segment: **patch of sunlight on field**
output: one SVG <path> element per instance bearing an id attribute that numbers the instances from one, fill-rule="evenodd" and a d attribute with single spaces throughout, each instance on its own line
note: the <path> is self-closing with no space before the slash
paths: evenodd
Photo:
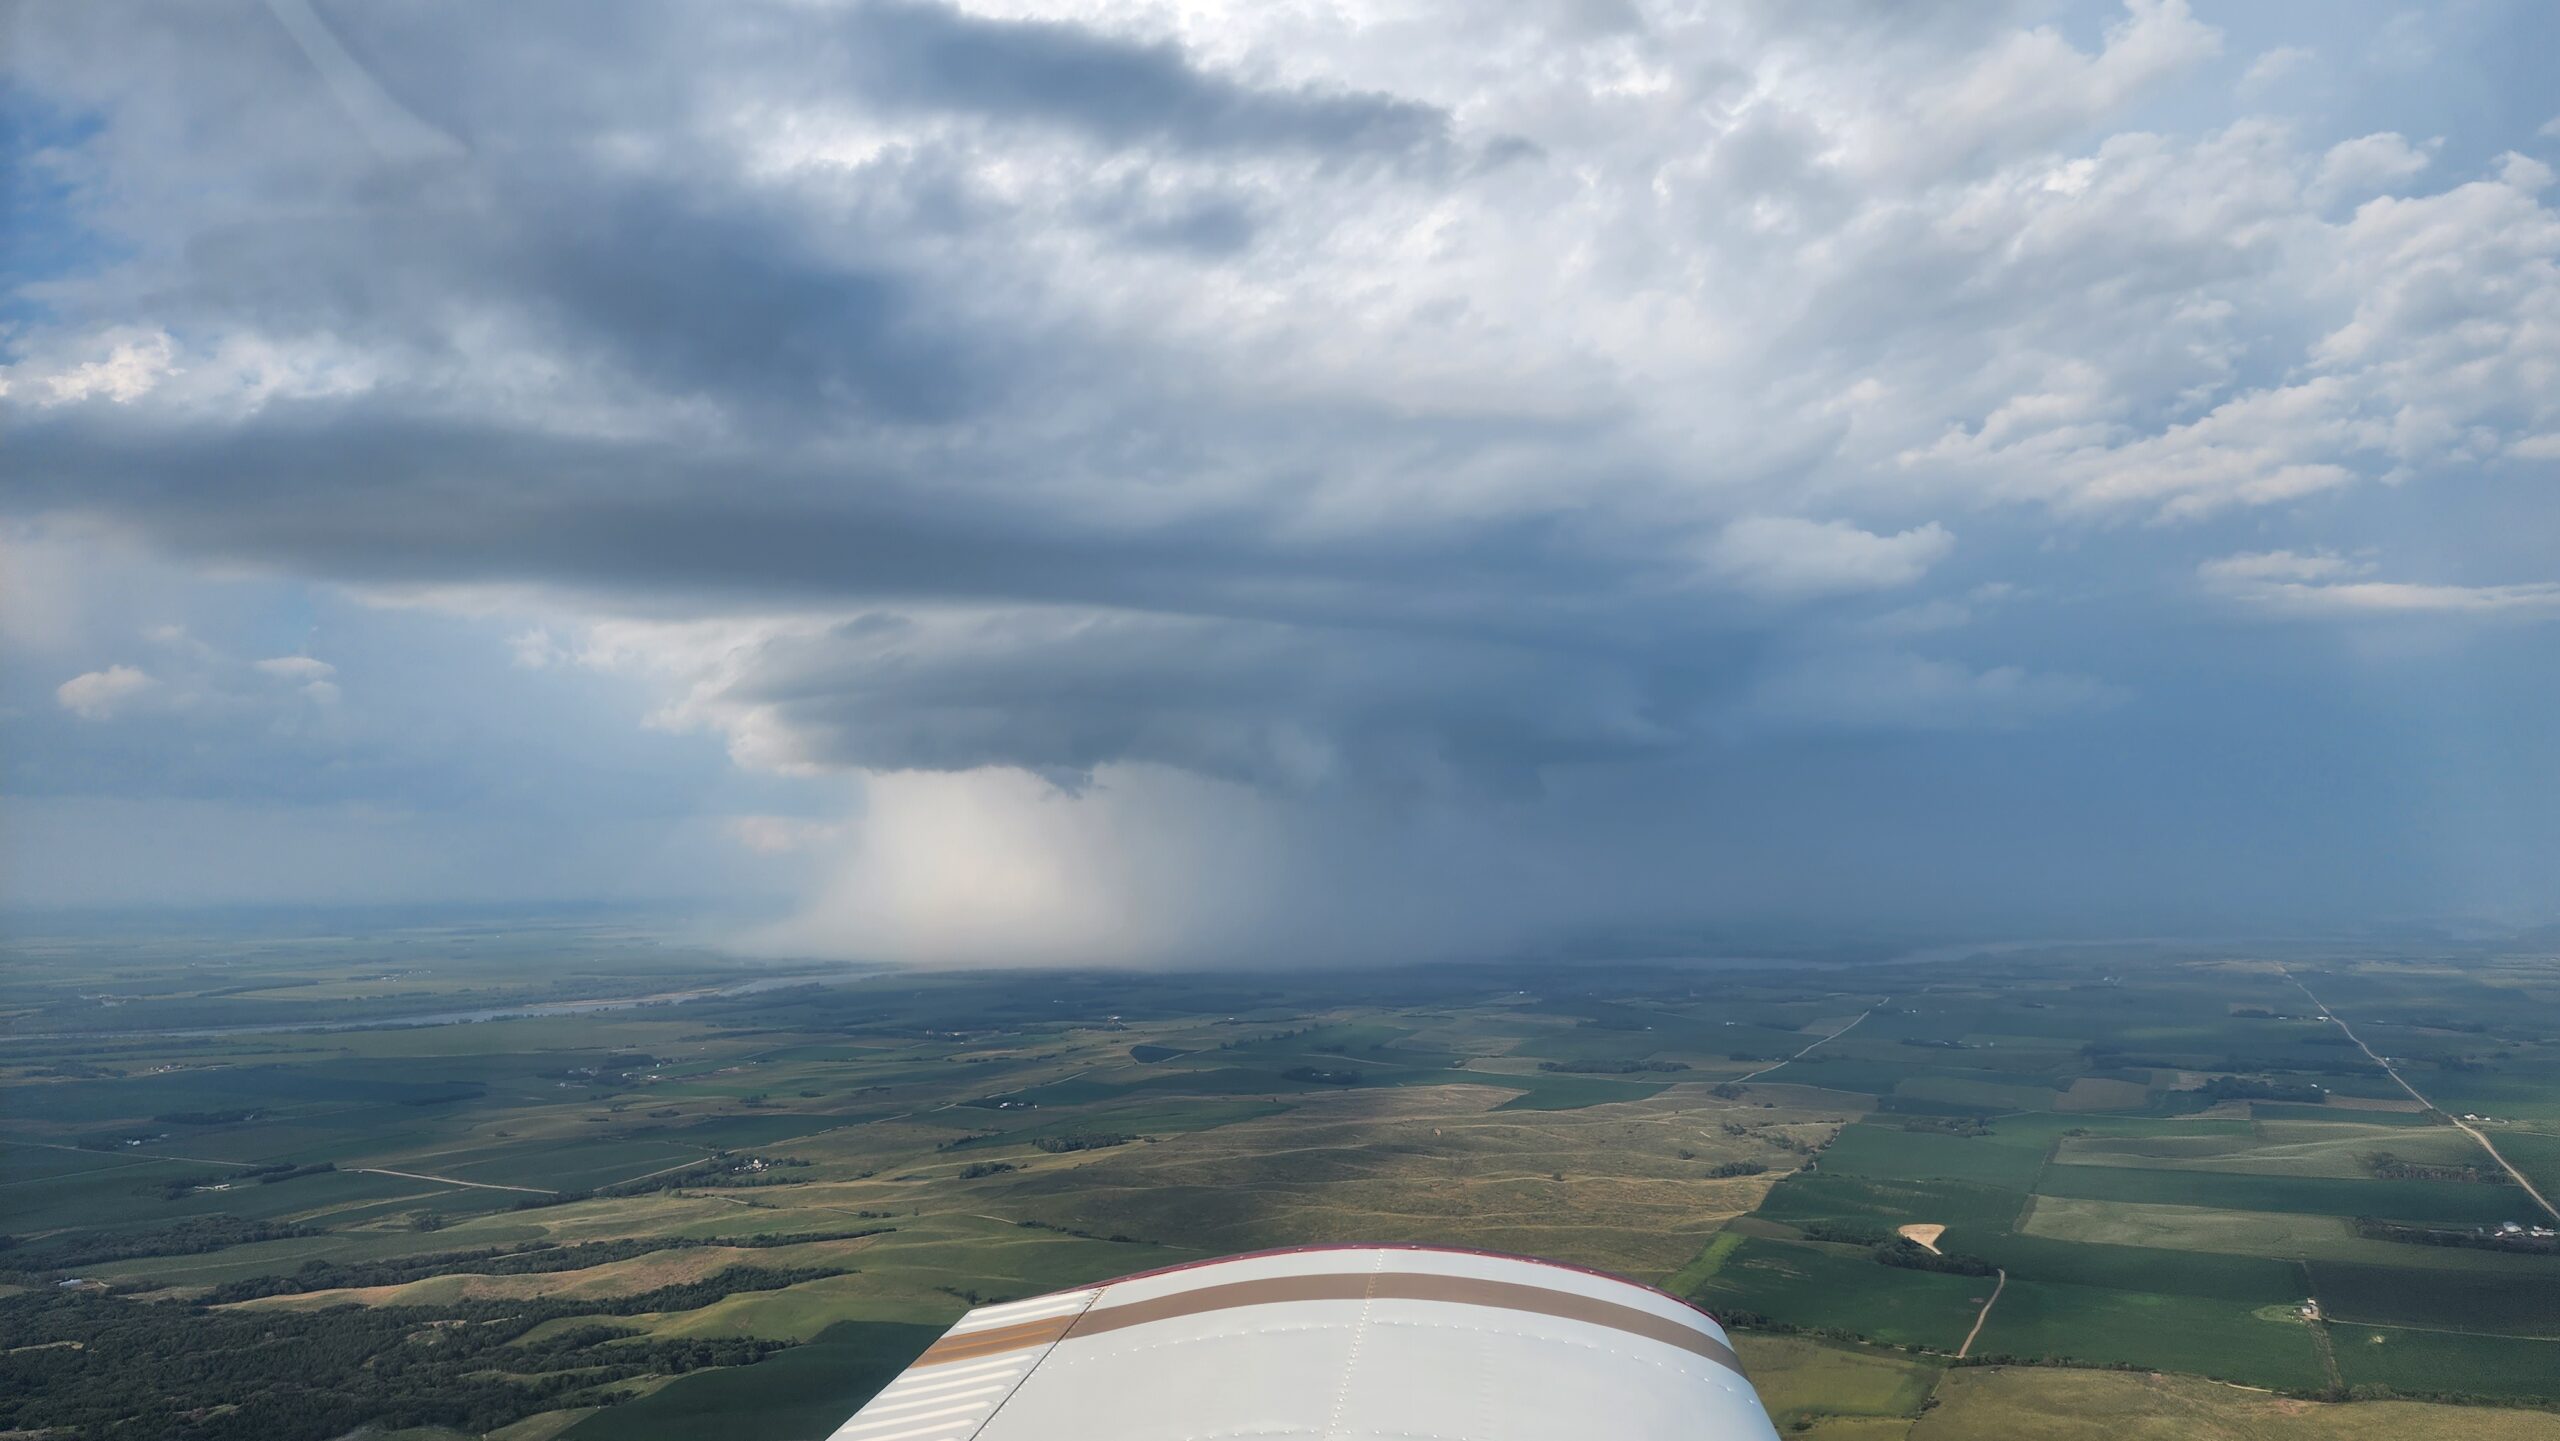
<path id="1" fill-rule="evenodd" d="M 460 1270 L 404 1284 L 317 1291 L 238 1302 L 238 1309 L 319 1309 L 352 1302 L 370 1305 L 448 1306 L 467 1301 L 540 1298 L 572 1301 L 619 1297 L 700 1281 L 735 1266 L 775 1269 L 828 1265 L 851 1267 L 872 1238 L 765 1248 L 693 1247 L 656 1252 L 583 1270 L 488 1276 Z"/>
<path id="2" fill-rule="evenodd" d="M 2278 1212 L 2248 1212 L 2157 1203 L 2104 1201 L 2037 1195 L 2020 1229 L 2024 1234 L 2058 1240 L 2249 1256 L 2362 1262 L 2381 1265 L 2419 1265 L 2430 1270 L 2510 1270 L 2515 1259 L 2498 1253 L 2450 1247 L 2413 1247 L 2357 1236 L 2349 1218 Z"/>
<path id="3" fill-rule="evenodd" d="M 542 1413 L 488 1434 L 487 1441 L 550 1441 L 598 1410 L 593 1406 L 575 1409 Z"/>
<path id="4" fill-rule="evenodd" d="M 2141 1107 L 2149 1096 L 2149 1087 L 2130 1081 L 2097 1077 L 2083 1077 L 2076 1079 L 2055 1103 L 2055 1109 L 2066 1112 L 2129 1110 Z"/>
<path id="5" fill-rule="evenodd" d="M 1826 1417 L 1809 1418 L 1791 1425 L 1788 1434 L 1806 1441 L 1906 1441 L 1913 1422 L 1910 1418 L 1886 1417 Z"/>
<path id="6" fill-rule="evenodd" d="M 2055 1158 L 2061 1164 L 2361 1179 L 2374 1175 L 2371 1158 L 2384 1153 L 2408 1162 L 2436 1165 L 2486 1165 L 2486 1159 L 2474 1143 L 2456 1131 L 2342 1123 L 2261 1121 L 2253 1138 L 2183 1138 L 2065 1137 Z"/>
<path id="7" fill-rule="evenodd" d="M 1697 1257 L 1661 1283 L 1662 1288 L 1677 1296 L 1686 1296 L 1715 1277 L 1744 1239 L 1744 1233 L 1729 1228 L 1715 1236 Z"/>
<path id="8" fill-rule="evenodd" d="M 1803 1420 L 1894 1420 L 1905 1426 L 1917 1415 L 1939 1373 L 1939 1364 L 1892 1349 L 1743 1331 L 1734 1337 L 1746 1373 L 1774 1421 L 1784 1430 Z"/>
<path id="9" fill-rule="evenodd" d="M 1843 1115 L 1772 1111 L 1668 1098 L 1559 1111 L 1492 1110 L 1507 1093 L 1462 1085 L 1422 1086 L 1315 1097 L 1292 1114 L 1106 1151 L 1072 1170 L 1045 1168 L 988 1190 L 989 1204 L 1005 1212 L 1106 1235 L 1118 1233 L 1217 1252 L 1344 1239 L 1450 1244 L 1546 1256 L 1641 1277 L 1662 1277 L 1690 1261 L 1726 1221 L 1757 1206 L 1771 1184 L 1802 1162 L 1786 1145 L 1818 1145 L 1834 1133 Z M 1735 1160 L 1767 1166 L 1760 1174 L 1718 1178 L 1710 1172 Z M 1726 1121 L 1761 1128 L 1739 1138 L 1722 1131 Z"/>
<path id="10" fill-rule="evenodd" d="M 2328 1255 L 2358 1240 L 2346 1218 L 2274 1212 L 2247 1212 L 2165 1204 L 2087 1200 L 2037 1195 L 2022 1228 L 2025 1234 L 2069 1241 L 2262 1256 Z"/>
<path id="11" fill-rule="evenodd" d="M 1910 1441 L 2438 1441 L 2560 1441 L 2560 1413 L 2405 1402 L 2322 1403 L 2285 1398 L 2204 1381 L 2149 1374 L 2040 1368 L 1983 1368 L 1951 1370 L 1938 1389 L 1934 1404 L 1909 1431 Z"/>

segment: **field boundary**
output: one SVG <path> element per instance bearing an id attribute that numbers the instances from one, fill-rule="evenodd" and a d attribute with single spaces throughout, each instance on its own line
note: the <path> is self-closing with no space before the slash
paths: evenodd
<path id="1" fill-rule="evenodd" d="M 1998 1279 L 1993 1293 L 1985 1301 L 1971 1329 L 1954 1356 L 1959 1361 L 1966 1359 L 1995 1305 L 2005 1290 L 2006 1276 L 2005 1268 L 1996 1268 Z"/>
<path id="2" fill-rule="evenodd" d="M 439 1176 L 375 1167 L 353 1167 L 345 1169 L 358 1174 L 375 1174 L 470 1188 L 516 1192 L 555 1197 L 563 1193 L 553 1190 L 508 1184 L 475 1182 L 458 1178 Z"/>
<path id="3" fill-rule="evenodd" d="M 2545 1213 L 2560 1223 L 2560 1206 L 2556 1206 L 2517 1168 L 2508 1161 L 2485 1134 L 2439 1107 L 2416 1088 L 2387 1060 L 2365 1043 L 2344 1019 L 2336 1014 L 2312 992 L 2308 986 L 2281 965 L 2278 970 L 2296 985 L 2328 1021 L 2336 1025 L 2354 1045 L 2422 1106 L 2474 1140 Z"/>
<path id="4" fill-rule="evenodd" d="M 1760 1069 L 1736 1078 L 1731 1084 L 1744 1084 L 1781 1069 L 1853 1029 L 1891 1000 L 1879 1002 L 1840 1028 L 1812 1042 L 1793 1054 Z"/>

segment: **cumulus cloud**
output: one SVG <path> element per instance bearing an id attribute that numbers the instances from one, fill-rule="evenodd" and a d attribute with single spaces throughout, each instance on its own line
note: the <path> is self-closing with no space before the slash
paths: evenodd
<path id="1" fill-rule="evenodd" d="M 2199 566 L 2199 575 L 2207 587 L 2240 602 L 2290 616 L 2350 618 L 2404 615 L 2541 617 L 2560 616 L 2560 582 L 2470 585 L 2393 581 L 2369 578 L 2376 567 L 2374 562 L 2348 559 L 2326 552 L 2276 551 L 2238 554 L 2208 561 Z"/>
<path id="2" fill-rule="evenodd" d="M 1782 599 L 1894 588 L 1915 582 L 1954 548 L 1954 536 L 1935 522 L 1891 535 L 1874 534 L 1842 521 L 1820 522 L 1793 517 L 1753 516 L 1727 523 L 1707 548 L 1707 563 L 1716 576 L 1740 589 L 1759 596 Z"/>
<path id="3" fill-rule="evenodd" d="M 9 398 L 23 391 L 34 406 L 43 409 L 97 399 L 125 406 L 146 396 L 177 368 L 175 343 L 167 333 L 118 326 L 89 338 L 80 356 L 65 356 L 48 363 L 23 361 L 0 369 L 0 398 Z"/>
<path id="4" fill-rule="evenodd" d="M 2422 173 L 2431 162 L 2429 154 L 2396 133 L 2382 132 L 2339 143 L 2325 153 L 2312 183 L 2315 193 L 2369 196 Z"/>
<path id="5" fill-rule="evenodd" d="M 2253 60 L 2243 76 L 2239 86 L 2244 94 L 2254 94 L 2265 90 L 2317 63 L 2317 53 L 2308 47 L 2281 45 L 2266 50 Z"/>
<path id="6" fill-rule="evenodd" d="M 120 664 L 73 677 L 56 688 L 55 697 L 63 709 L 88 720 L 107 720 L 155 688 L 158 682 L 146 672 L 136 667 Z"/>

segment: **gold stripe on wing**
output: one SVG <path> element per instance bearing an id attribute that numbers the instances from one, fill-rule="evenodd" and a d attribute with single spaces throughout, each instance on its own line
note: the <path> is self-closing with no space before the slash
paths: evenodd
<path id="1" fill-rule="evenodd" d="M 947 1335 L 919 1356 L 911 1365 L 922 1367 L 974 1359 L 1052 1343 L 1067 1333 L 1076 1318 L 1071 1315 L 964 1333 Z"/>
<path id="2" fill-rule="evenodd" d="M 1117 1306 L 1104 1305 L 1086 1312 L 1061 1334 L 1078 1340 L 1134 1326 L 1256 1305 L 1327 1300 L 1409 1300 L 1489 1307 L 1556 1318 L 1631 1334 L 1672 1346 L 1740 1373 L 1740 1359 L 1730 1347 L 1695 1326 L 1655 1312 L 1575 1292 L 1479 1278 L 1418 1273 L 1353 1273 L 1275 1277 L 1211 1286 Z"/>

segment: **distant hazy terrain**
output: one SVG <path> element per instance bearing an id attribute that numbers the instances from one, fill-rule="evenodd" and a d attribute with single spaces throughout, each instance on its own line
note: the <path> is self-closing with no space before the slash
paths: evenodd
<path id="1" fill-rule="evenodd" d="M 1453 967 L 1289 975 L 921 974 L 744 965 L 594 926 L 416 931 L 364 939 L 15 942 L 0 978 L 0 1430 L 101 1437 L 332 1438 L 362 1426 L 508 1438 L 821 1437 L 967 1306 L 1223 1252 L 1324 1240 L 1429 1241 L 1549 1255 L 1666 1285 L 1727 1319 L 1781 1428 L 1836 1437 L 2029 1437 L 2102 1413 L 2111 1437 L 2560 1436 L 2560 1344 L 2560 1247 L 2529 1187 L 2560 1196 L 2560 960 L 2535 947 L 2062 948 L 1884 963 Z M 1899 1236 L 1940 1226 L 1933 1253 Z"/>

